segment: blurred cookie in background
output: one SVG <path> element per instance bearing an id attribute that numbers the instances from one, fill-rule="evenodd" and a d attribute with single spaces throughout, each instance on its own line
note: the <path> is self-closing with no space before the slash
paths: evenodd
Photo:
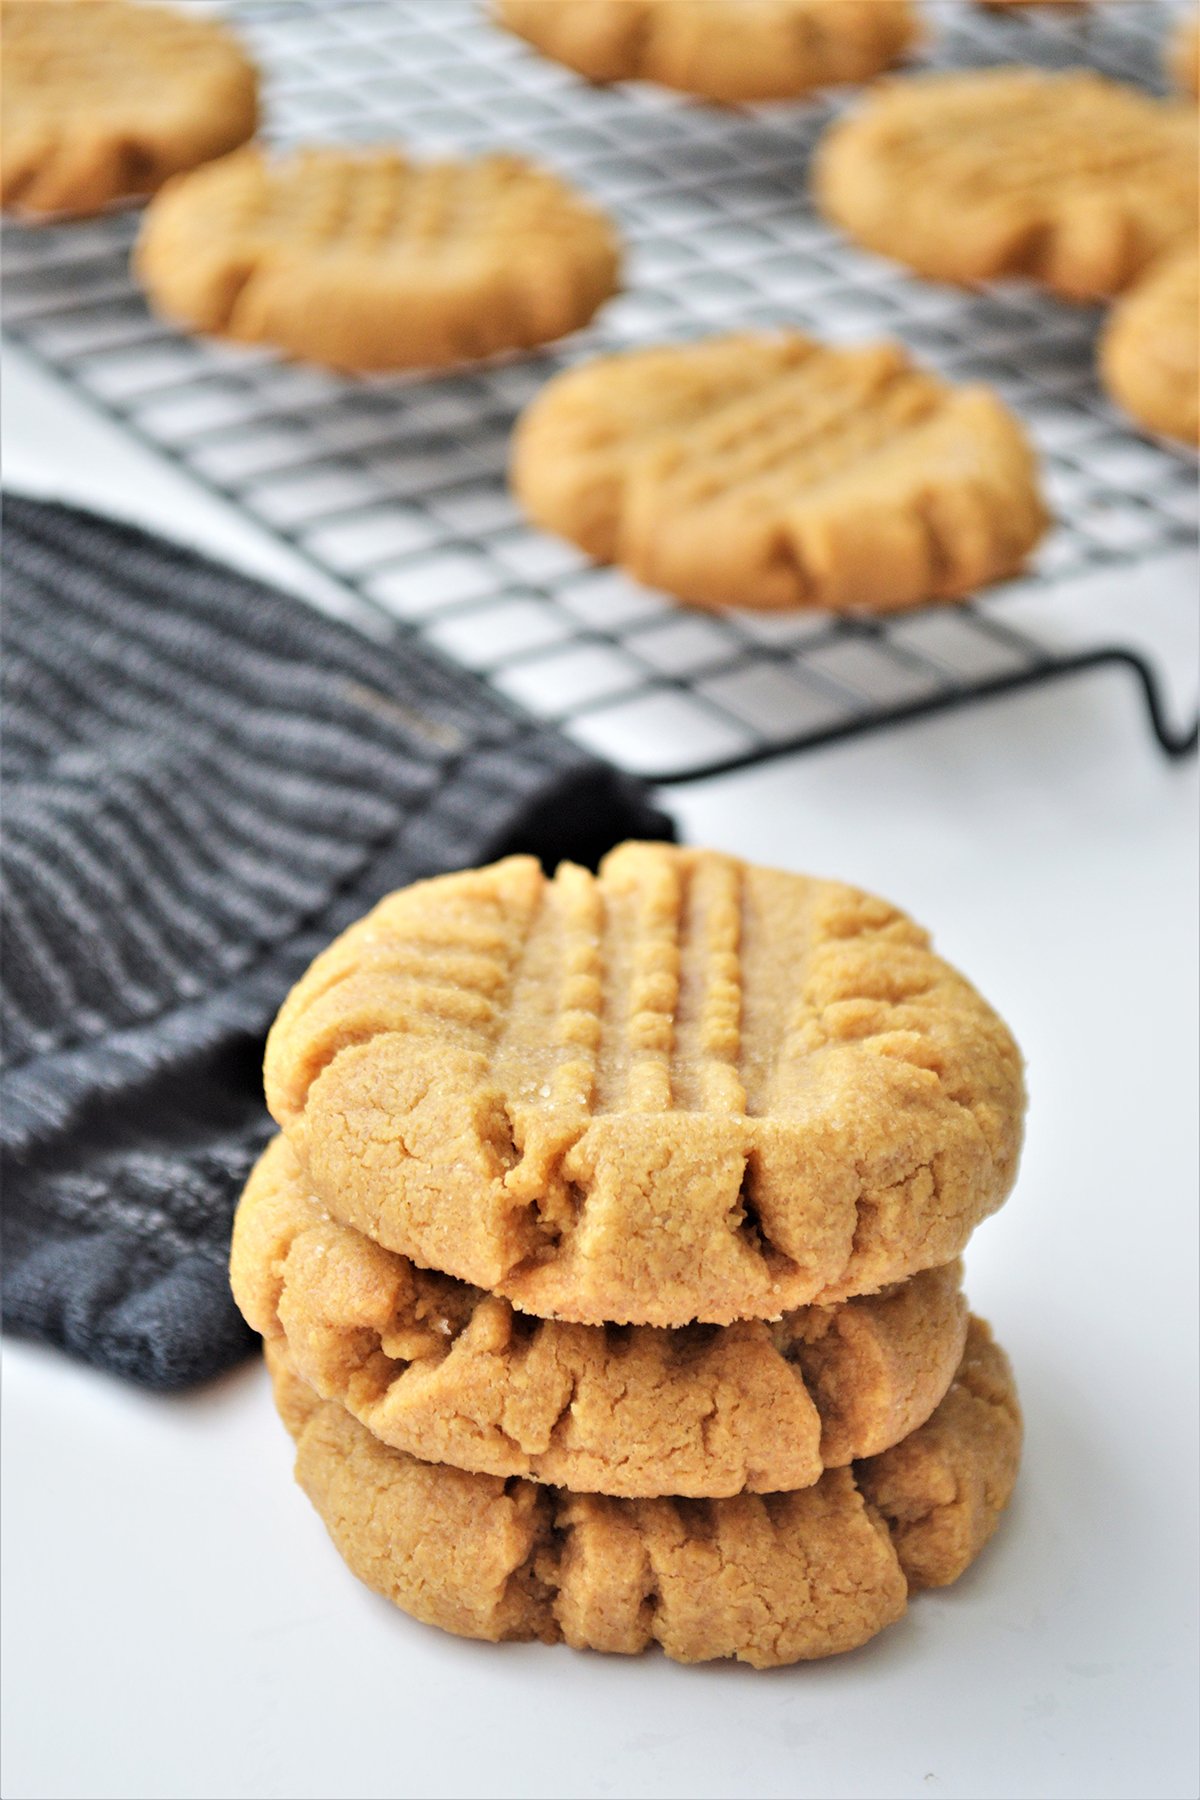
<path id="1" fill-rule="evenodd" d="M 858 242 L 935 280 L 971 285 L 1006 276 L 1024 276 L 1069 299 L 1103 298 L 1123 291 L 1161 252 L 1195 232 L 1199 195 L 1197 110 L 1182 100 L 1160 100 L 1086 70 L 1052 74 L 1021 66 L 963 73 L 938 73 L 889 82 L 871 95 L 857 113 L 832 128 L 818 150 L 814 187 L 820 209 Z"/>
<path id="2" fill-rule="evenodd" d="M 619 240 L 608 218 L 554 175 L 512 155 L 494 154 L 466 160 L 416 163 L 394 148 L 355 151 L 323 145 L 275 161 L 253 146 L 169 185 L 147 210 L 134 263 L 155 310 L 185 329 L 276 347 L 288 355 L 349 371 L 445 366 L 546 342 L 581 327 L 618 287 Z"/>
<path id="3" fill-rule="evenodd" d="M 555 377 L 525 411 L 515 434 L 511 476 L 515 494 L 533 521 L 576 543 L 598 561 L 616 563 L 639 580 L 699 607 L 893 609 L 958 597 L 1018 570 L 1048 524 L 1033 453 L 1018 421 L 986 386 L 956 388 L 914 365 L 897 343 L 830 348 L 798 332 L 733 335 L 601 358 Z"/>
<path id="4" fill-rule="evenodd" d="M 493 0 L 496 19 L 549 56 L 597 83 L 644 79 L 722 104 L 791 99 L 828 86 L 866 82 L 896 62 L 919 38 L 917 11 L 907 0 L 569 0 Z"/>
<path id="5" fill-rule="evenodd" d="M 1170 74 L 1178 87 L 1194 96 L 1200 96 L 1200 12 L 1193 12 L 1179 23 L 1168 45 L 1168 66 Z"/>
<path id="6" fill-rule="evenodd" d="M 1100 371 L 1108 396 L 1147 431 L 1192 444 L 1200 444 L 1200 251 L 1196 244 L 1169 256 L 1151 270 L 1113 310 L 1100 341 Z"/>
<path id="7" fill-rule="evenodd" d="M 27 215 L 92 214 L 114 201 L 152 194 L 172 175 L 228 153 L 254 135 L 258 120 L 258 83 L 255 69 L 231 34 L 212 19 L 166 7 L 129 4 L 124 0 L 2 0 L 0 26 L 3 38 L 0 205 Z"/>

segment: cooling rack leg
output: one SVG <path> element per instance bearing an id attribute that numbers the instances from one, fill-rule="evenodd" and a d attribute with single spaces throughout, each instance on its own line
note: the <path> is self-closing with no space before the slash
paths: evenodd
<path id="1" fill-rule="evenodd" d="M 1131 671 L 1139 682 L 1153 735 L 1164 754 L 1171 760 L 1179 760 L 1197 750 L 1199 719 L 1194 720 L 1189 728 L 1180 730 L 1173 727 L 1168 717 L 1159 681 L 1149 664 L 1137 653 L 1124 647 L 1108 647 L 1063 658 L 1011 680 L 989 685 L 992 692 L 1005 691 L 1103 667 L 1121 667 Z"/>
<path id="2" fill-rule="evenodd" d="M 1196 751 L 1200 729 L 1200 718 L 1194 720 L 1189 730 L 1175 731 L 1166 717 L 1160 686 L 1152 670 L 1140 657 L 1130 652 L 1121 651 L 1097 655 L 1096 662 L 1107 661 L 1126 664 L 1136 675 L 1141 686 L 1152 730 L 1163 752 L 1172 760 L 1178 760 Z"/>
<path id="3" fill-rule="evenodd" d="M 1162 752 L 1173 762 L 1197 751 L 1200 718 L 1188 730 L 1175 731 L 1167 717 L 1159 684 L 1151 668 L 1136 653 L 1125 648 L 1112 647 L 1061 659 L 984 682 L 969 690 L 948 693 L 845 722 L 831 728 L 687 769 L 644 773 L 642 778 L 654 786 L 675 786 L 736 772 L 794 751 L 806 750 L 962 707 L 1099 668 L 1117 666 L 1132 671 L 1140 685 L 1153 734 Z"/>

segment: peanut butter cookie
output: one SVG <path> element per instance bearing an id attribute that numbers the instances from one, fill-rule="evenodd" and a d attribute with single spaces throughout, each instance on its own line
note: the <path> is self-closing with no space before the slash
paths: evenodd
<path id="1" fill-rule="evenodd" d="M 1200 96 L 1200 17 L 1194 12 L 1180 21 L 1170 41 L 1168 56 L 1169 71 L 1177 86 L 1194 97 Z"/>
<path id="2" fill-rule="evenodd" d="M 1147 430 L 1192 444 L 1200 443 L 1200 257 L 1195 244 L 1162 260 L 1114 308 L 1100 341 L 1100 365 L 1103 382 L 1111 398 Z"/>
<path id="3" fill-rule="evenodd" d="M 829 85 L 866 82 L 899 59 L 918 36 L 915 11 L 907 0 L 675 0 L 571 0 L 496 0 L 494 11 L 499 21 L 553 58 L 599 84 L 640 78 L 725 104 L 797 97 Z"/>
<path id="4" fill-rule="evenodd" d="M 227 153 L 253 136 L 257 123 L 257 78 L 253 67 L 231 35 L 215 22 L 166 7 L 130 4 L 122 0 L 2 0 L 0 26 L 3 39 L 0 136 L 0 205 L 29 215 L 93 213 L 113 201 L 151 193 L 171 176 Z"/>
<path id="5" fill-rule="evenodd" d="M 733 1656 L 762 1669 L 856 1648 L 903 1614 L 910 1590 L 953 1583 L 991 1537 L 1015 1483 L 1022 1427 L 1010 1368 L 984 1325 L 973 1320 L 964 1357 L 947 1396 L 924 1427 L 872 1461 L 832 1471 L 800 1492 L 709 1500 L 608 1498 L 427 1464 L 381 1444 L 336 1403 L 320 1401 L 295 1373 L 279 1340 L 266 1347 L 279 1409 L 298 1446 L 296 1475 L 349 1567 L 360 1579 L 417 1619 L 463 1636 L 492 1640 L 532 1639 L 634 1655 L 655 1642 L 681 1663 Z"/>
<path id="6" fill-rule="evenodd" d="M 253 1172 L 235 1218 L 231 1272 L 234 1294 L 248 1322 L 266 1338 L 282 1340 L 298 1373 L 324 1399 L 336 1399 L 381 1441 L 422 1459 L 500 1476 L 526 1476 L 583 1491 L 633 1496 L 707 1496 L 794 1489 L 814 1483 L 825 1470 L 886 1449 L 925 1421 L 945 1394 L 962 1354 L 967 1324 L 958 1264 L 926 1272 L 878 1296 L 788 1313 L 776 1326 L 750 1320 L 722 1329 L 585 1326 L 516 1315 L 507 1301 L 421 1268 L 332 1219 L 311 1195 L 286 1140 L 277 1139 Z"/>
<path id="7" fill-rule="evenodd" d="M 1123 291 L 1166 247 L 1195 231 L 1199 199 L 1197 110 L 1185 102 L 1160 100 L 1087 71 L 1050 74 L 1021 67 L 891 81 L 875 91 L 856 115 L 831 129 L 818 152 L 814 192 L 827 215 L 863 244 L 936 280 L 971 284 L 1005 276 L 1025 276 L 1068 298 L 1104 297 Z"/>
<path id="8" fill-rule="evenodd" d="M 267 1042 L 267 1100 L 327 1210 L 390 1249 L 501 1295 L 542 1318 L 671 1326 L 761 1317 L 870 1292 L 956 1258 L 976 1224 L 1004 1200 L 1015 1174 L 1024 1104 L 1020 1056 L 1005 1026 L 968 983 L 930 950 L 928 935 L 895 908 L 847 886 L 748 866 L 718 853 L 631 843 L 608 855 L 597 876 L 565 863 L 551 882 L 527 856 L 417 884 L 388 898 L 321 955 L 284 1004 Z"/>
<path id="9" fill-rule="evenodd" d="M 532 520 L 647 583 L 695 606 L 893 610 L 936 599 L 957 598 L 1017 570 L 1046 527 L 1033 452 L 1018 422 L 986 387 L 956 388 L 919 369 L 895 343 L 834 350 L 796 332 L 731 336 L 602 358 L 555 377 L 525 411 L 515 435 L 511 466 L 512 490 Z"/>
<path id="10" fill-rule="evenodd" d="M 447 365 L 553 339 L 584 325 L 617 285 L 620 248 L 610 221 L 556 177 L 513 156 L 497 154 L 459 162 L 413 164 L 397 151 L 313 148 L 275 162 L 251 147 L 167 187 L 148 209 L 136 254 L 136 268 L 156 309 L 186 329 L 276 346 L 287 354 L 349 371 Z"/>

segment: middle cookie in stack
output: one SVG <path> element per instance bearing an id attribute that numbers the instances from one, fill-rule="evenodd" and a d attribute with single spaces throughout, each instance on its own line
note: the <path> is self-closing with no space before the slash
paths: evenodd
<path id="1" fill-rule="evenodd" d="M 353 1569 L 418 1616 L 473 1636 L 558 1636 L 611 1649 L 637 1649 L 654 1637 L 683 1660 L 730 1653 L 763 1664 L 847 1649 L 899 1615 L 907 1587 L 953 1580 L 990 1534 L 1014 1479 L 1020 1425 L 1005 1359 L 979 1325 L 968 1330 L 956 1259 L 975 1224 L 1003 1200 L 1015 1171 L 1023 1104 L 1019 1053 L 1000 1020 L 900 912 L 855 890 L 666 846 L 625 845 L 594 875 L 565 865 L 551 883 L 529 858 L 422 884 L 391 897 L 321 957 L 284 1006 L 268 1047 L 267 1092 L 283 1131 L 248 1183 L 235 1230 L 233 1282 L 245 1314 L 267 1339 L 281 1412 L 300 1445 L 298 1474 Z"/>
<path id="2" fill-rule="evenodd" d="M 949 1387 L 964 1350 L 968 1322 L 957 1263 L 926 1271 L 881 1293 L 833 1305 L 798 1308 L 774 1323 L 758 1320 L 674 1329 L 575 1324 L 518 1314 L 507 1300 L 417 1266 L 330 1217 L 311 1194 L 293 1153 L 281 1137 L 269 1148 L 251 1177 L 239 1208 L 231 1275 L 241 1310 L 267 1341 L 283 1338 L 295 1371 L 324 1399 L 336 1399 L 381 1442 L 425 1460 L 503 1477 L 524 1476 L 576 1490 L 626 1497 L 705 1497 L 789 1491 L 814 1484 L 825 1470 L 885 1451 L 926 1421 Z"/>

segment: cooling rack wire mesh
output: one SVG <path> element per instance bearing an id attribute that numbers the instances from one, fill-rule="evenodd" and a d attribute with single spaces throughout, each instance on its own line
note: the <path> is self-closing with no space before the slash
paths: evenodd
<path id="1" fill-rule="evenodd" d="M 1091 573 L 1178 555 L 1197 540 L 1195 459 L 1134 435 L 1104 400 L 1093 373 L 1097 315 L 1014 286 L 971 295 L 921 281 L 849 244 L 819 219 L 805 196 L 805 166 L 839 100 L 723 112 L 639 85 L 594 89 L 490 24 L 473 0 L 244 0 L 227 8 L 266 74 L 267 134 L 274 142 L 402 140 L 420 155 L 509 147 L 555 167 L 615 214 L 628 247 L 627 287 L 588 331 L 546 351 L 438 377 L 354 380 L 177 334 L 150 315 L 128 273 L 135 212 L 49 227 L 5 226 L 2 258 L 5 331 L 135 438 L 152 445 L 352 592 L 356 605 L 445 654 L 502 694 L 651 780 L 683 780 L 1104 664 L 1125 664 L 1142 685 L 1153 730 L 1169 755 L 1189 749 L 1196 732 L 1168 721 L 1153 659 L 1113 636 L 1061 647 L 1037 626 L 1036 601 Z M 794 325 L 843 343 L 890 334 L 948 377 L 989 382 L 1022 415 L 1042 455 L 1056 526 L 1026 575 L 964 605 L 931 607 L 890 619 L 690 613 L 525 525 L 505 489 L 506 446 L 516 414 L 556 369 L 597 352 L 713 331 Z M 931 0 L 925 66 L 1082 63 L 1159 90 L 1162 44 L 1178 9 L 1173 0 L 1109 0 L 1101 7 L 992 12 L 963 0 Z"/>

